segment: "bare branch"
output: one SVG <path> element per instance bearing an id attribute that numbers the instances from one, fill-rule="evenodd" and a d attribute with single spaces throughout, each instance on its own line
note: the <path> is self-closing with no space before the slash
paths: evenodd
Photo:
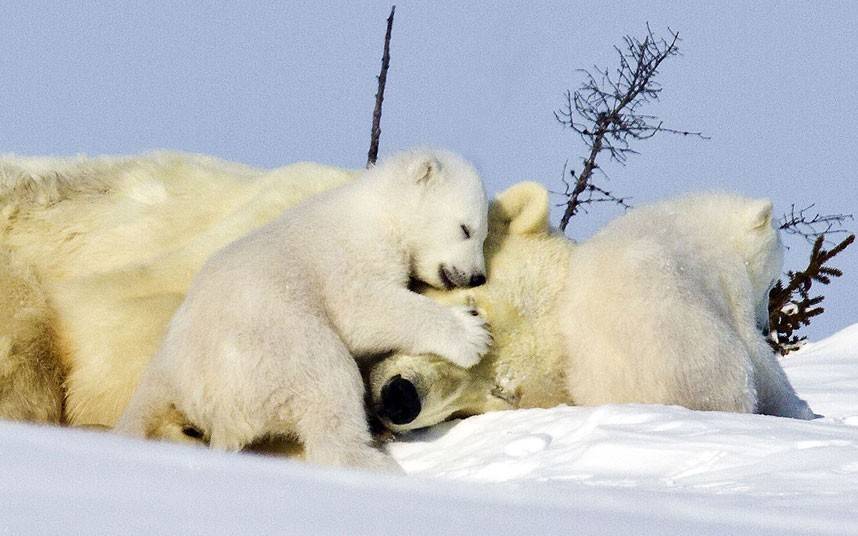
<path id="1" fill-rule="evenodd" d="M 577 209 L 587 211 L 586 206 L 601 203 L 607 203 L 616 204 L 626 209 L 632 208 L 629 203 L 630 197 L 620 197 L 605 189 L 595 185 L 589 180 L 577 195 Z M 569 198 L 575 188 L 579 187 L 581 183 L 576 176 L 574 170 L 568 170 L 568 159 L 564 164 L 561 180 L 564 185 L 564 192 L 551 192 Z M 567 203 L 561 203 L 556 206 L 563 206 Z M 567 173 L 572 180 L 567 179 Z"/>
<path id="2" fill-rule="evenodd" d="M 368 168 L 374 165 L 377 160 L 380 137 L 381 132 L 380 125 L 386 80 L 390 61 L 389 48 L 395 11 L 395 5 L 393 5 L 387 20 L 387 26 L 383 50 L 382 63 L 379 76 L 377 77 L 378 83 L 371 131 L 371 140 L 366 167 Z"/>
<path id="3" fill-rule="evenodd" d="M 785 213 L 781 219 L 779 229 L 786 233 L 802 237 L 810 243 L 814 243 L 818 237 L 825 236 L 827 243 L 832 243 L 827 237 L 836 234 L 845 234 L 849 232 L 843 225 L 854 218 L 852 214 L 821 214 L 816 212 L 811 216 L 811 212 L 816 204 L 811 204 L 796 211 L 796 206 L 792 203 L 789 213 Z"/>
<path id="4" fill-rule="evenodd" d="M 661 132 L 708 139 L 702 133 L 665 127 L 655 116 L 642 114 L 637 111 L 644 104 L 658 100 L 661 89 L 655 78 L 663 61 L 678 54 L 679 34 L 668 29 L 669 39 L 656 38 L 648 24 L 643 40 L 624 35 L 622 47 L 614 47 L 618 55 L 619 66 L 614 72 L 594 66 L 591 70 L 581 70 L 585 79 L 579 90 L 565 92 L 565 107 L 554 112 L 555 119 L 578 134 L 588 149 L 588 155 L 583 159 L 580 173 L 571 172 L 574 184 L 570 185 L 564 177 L 566 202 L 559 229 L 564 232 L 569 221 L 583 204 L 611 201 L 627 207 L 625 200 L 591 184 L 593 171 L 598 169 L 597 159 L 600 153 L 607 152 L 610 159 L 624 165 L 629 155 L 638 153 L 629 146 L 631 141 L 648 139 Z"/>

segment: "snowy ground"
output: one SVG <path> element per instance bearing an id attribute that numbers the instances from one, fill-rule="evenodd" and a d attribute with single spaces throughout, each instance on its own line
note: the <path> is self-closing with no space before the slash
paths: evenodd
<path id="1" fill-rule="evenodd" d="M 785 366 L 798 391 L 823 418 L 810 423 L 763 416 L 697 412 L 675 407 L 642 406 L 568 407 L 487 414 L 415 434 L 389 446 L 411 477 L 380 476 L 350 471 L 325 470 L 278 458 L 221 453 L 172 445 L 138 442 L 101 433 L 0 422 L 0 535 L 69 534 L 520 534 L 779 534 L 858 534 L 858 324 L 786 358 Z"/>

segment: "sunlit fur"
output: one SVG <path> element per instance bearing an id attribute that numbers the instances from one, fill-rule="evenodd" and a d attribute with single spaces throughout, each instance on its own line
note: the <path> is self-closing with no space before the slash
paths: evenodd
<path id="1" fill-rule="evenodd" d="M 64 371 L 56 352 L 51 312 L 40 283 L 31 269 L 22 264 L 6 251 L 0 249 L 0 417 L 8 419 L 53 423 L 61 422 L 64 396 L 63 387 Z"/>
<path id="2" fill-rule="evenodd" d="M 352 180 L 356 172 L 312 163 L 297 163 L 270 172 L 199 155 L 160 152 L 127 157 L 28 158 L 11 155 L 0 158 L 0 400 L 0 418 L 65 422 L 75 425 L 113 426 L 133 392 L 141 372 L 156 350 L 171 315 L 181 302 L 192 277 L 213 252 L 281 214 L 283 210 L 319 192 Z"/>

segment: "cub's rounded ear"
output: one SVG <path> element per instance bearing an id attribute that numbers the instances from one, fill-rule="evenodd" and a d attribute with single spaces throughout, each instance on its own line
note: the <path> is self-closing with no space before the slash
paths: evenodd
<path id="1" fill-rule="evenodd" d="M 491 219 L 509 224 L 509 233 L 514 234 L 534 234 L 548 231 L 549 200 L 548 192 L 544 186 L 535 182 L 523 182 L 514 185 L 498 195 L 492 203 L 490 207 L 489 215 Z"/>
<path id="2" fill-rule="evenodd" d="M 749 222 L 752 229 L 762 229 L 771 226 L 773 215 L 773 206 L 771 201 L 767 199 L 763 199 L 753 201 L 748 211 Z"/>
<path id="3" fill-rule="evenodd" d="M 409 168 L 409 177 L 419 184 L 429 184 L 438 178 L 441 168 L 441 164 L 437 159 L 430 156 L 427 156 L 416 159 Z"/>

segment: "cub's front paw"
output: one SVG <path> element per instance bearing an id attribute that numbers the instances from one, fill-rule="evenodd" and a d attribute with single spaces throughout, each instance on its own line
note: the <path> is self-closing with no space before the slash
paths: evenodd
<path id="1" fill-rule="evenodd" d="M 492 337 L 485 320 L 474 307 L 462 306 L 455 306 L 451 310 L 459 325 L 460 334 L 453 340 L 449 341 L 450 347 L 440 355 L 453 363 L 464 368 L 469 368 L 478 363 L 482 356 L 486 354 L 492 342 Z"/>

